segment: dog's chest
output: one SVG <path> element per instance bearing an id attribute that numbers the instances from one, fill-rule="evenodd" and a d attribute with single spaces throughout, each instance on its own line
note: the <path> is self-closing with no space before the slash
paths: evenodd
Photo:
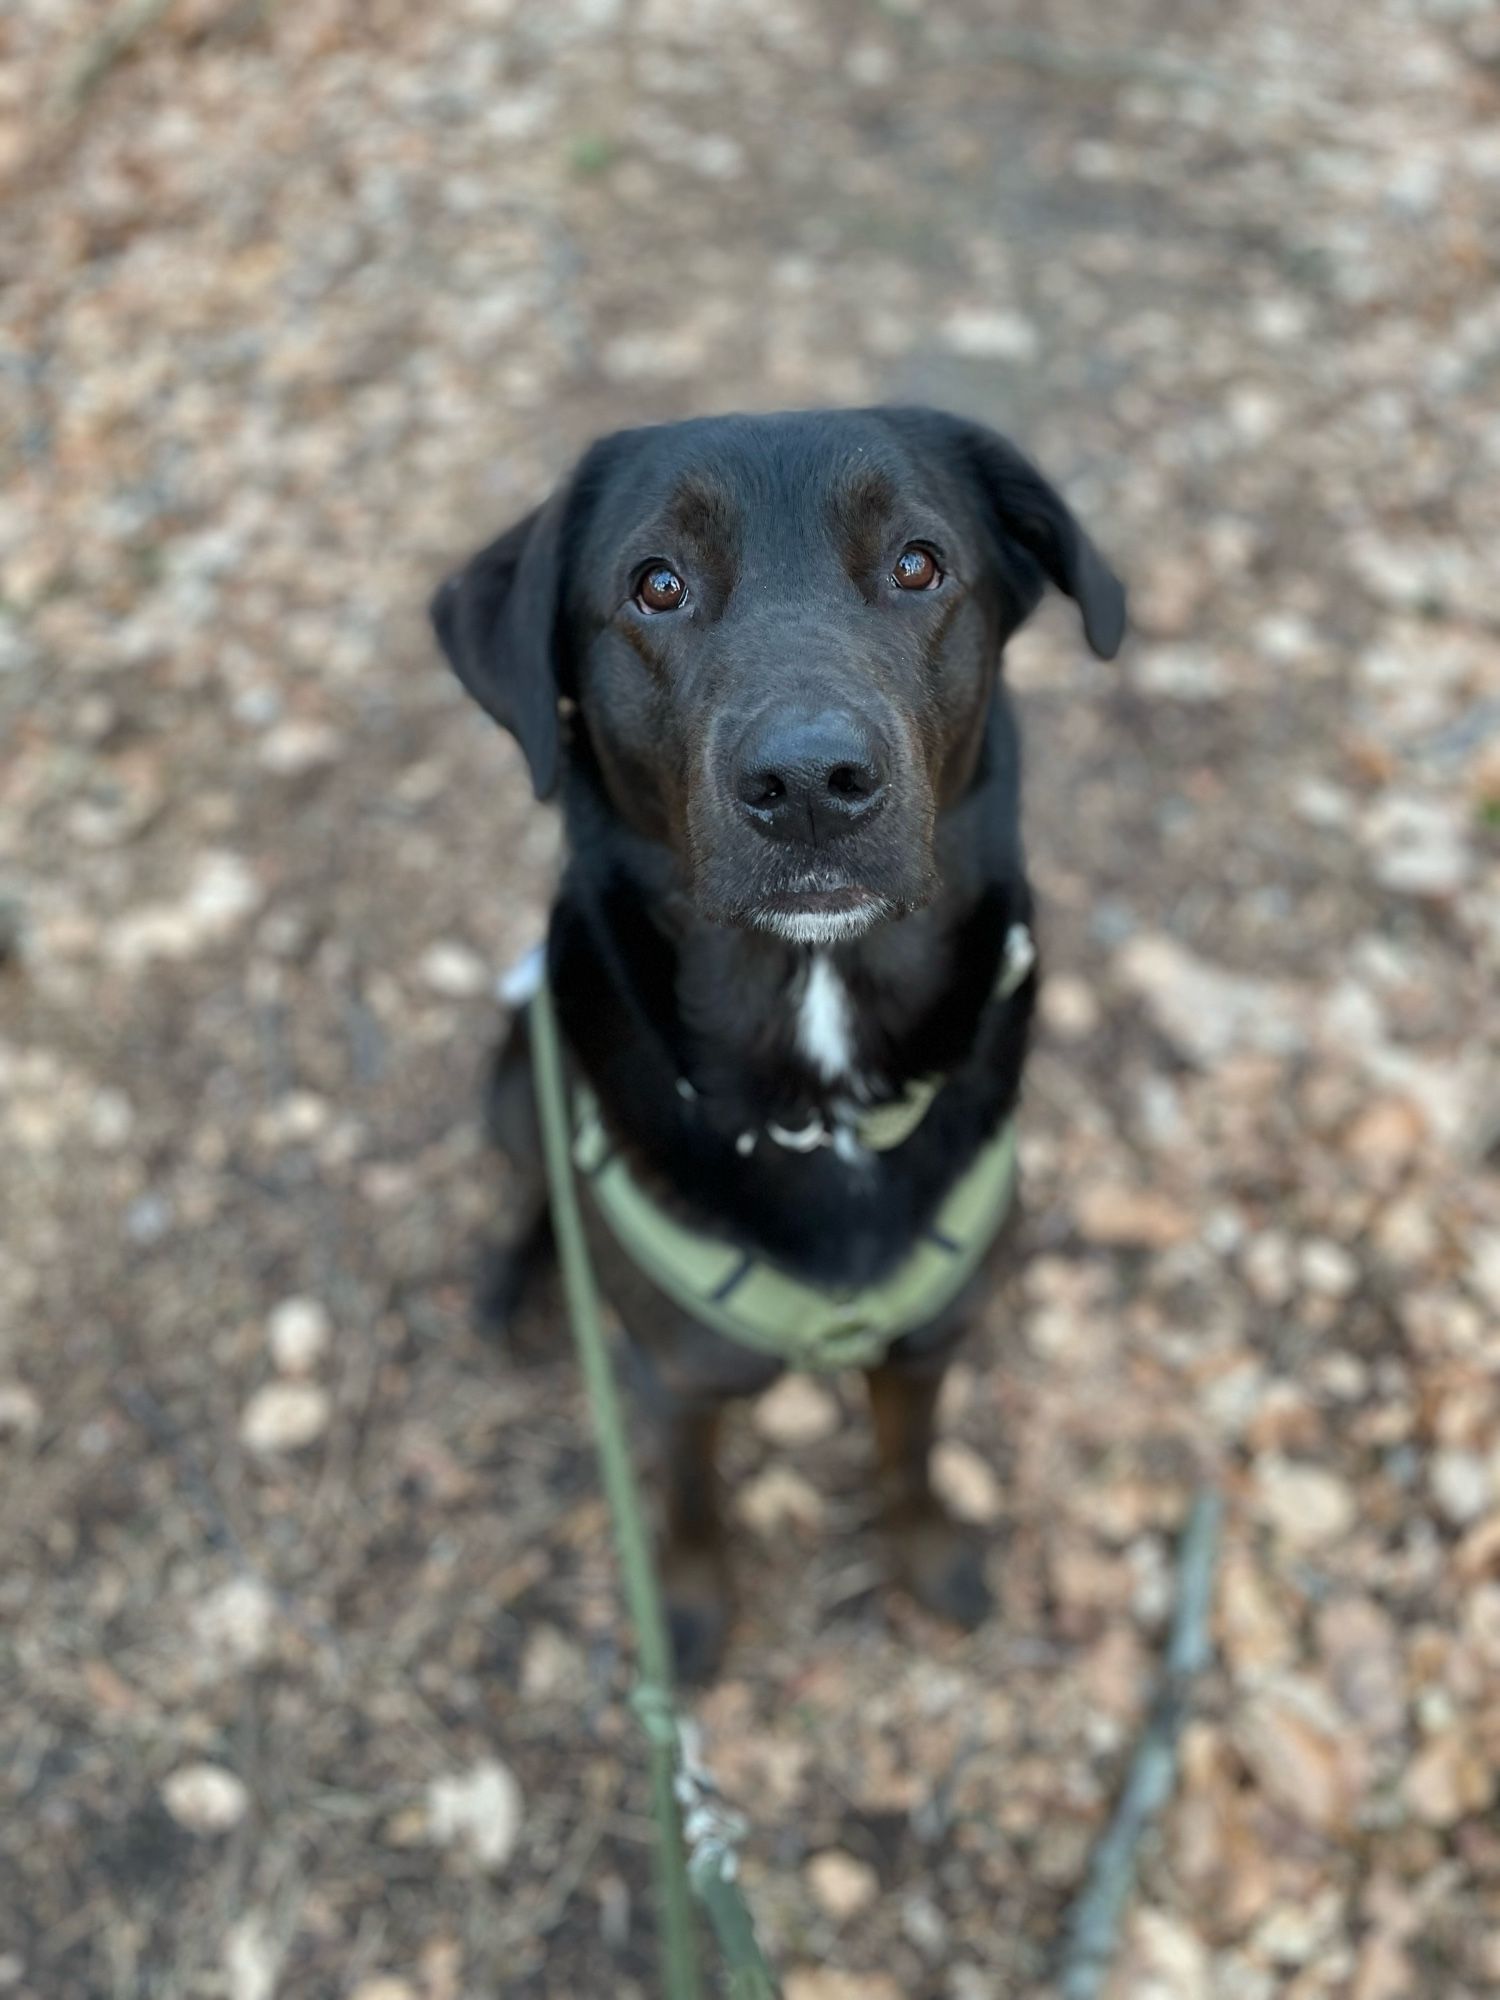
<path id="1" fill-rule="evenodd" d="M 891 1112 L 881 1122 L 881 1108 L 906 1103 L 910 1093 L 892 1085 L 892 1013 L 902 1019 L 913 1004 L 914 976 L 893 977 L 888 967 L 848 966 L 839 954 L 815 948 L 775 967 L 750 954 L 736 965 L 720 959 L 710 973 L 691 966 L 679 988 L 685 1016 L 695 1028 L 690 1100 L 709 1124 L 730 1138 L 740 1158 L 763 1164 L 788 1155 L 822 1155 L 824 1177 L 830 1152 L 864 1186 L 885 1147 Z M 930 978 L 935 970 L 931 953 L 916 975 Z M 879 1129 L 883 1143 L 872 1147 L 868 1133 Z"/>
<path id="2" fill-rule="evenodd" d="M 792 1036 L 794 1048 L 824 1084 L 848 1086 L 856 1082 L 857 1042 L 854 1006 L 847 987 L 826 953 L 814 953 L 794 997 Z"/>

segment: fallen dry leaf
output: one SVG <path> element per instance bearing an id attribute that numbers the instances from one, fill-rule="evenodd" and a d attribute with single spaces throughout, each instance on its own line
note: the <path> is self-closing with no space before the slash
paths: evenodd
<path id="1" fill-rule="evenodd" d="M 823 1968 L 801 1967 L 789 1971 L 784 1982 L 784 2000 L 905 2000 L 896 1982 L 882 1974 L 858 1974 Z"/>
<path id="2" fill-rule="evenodd" d="M 1457 1727 L 1444 1730 L 1422 1749 L 1408 1769 L 1402 1785 L 1402 1796 L 1414 1814 L 1427 1825 L 1446 1829 L 1489 1808 L 1496 1796 L 1496 1772 L 1467 1734 Z"/>
<path id="3" fill-rule="evenodd" d="M 1367 1941 L 1360 1953 L 1350 1990 L 1349 2000 L 1405 2000 L 1418 1990 L 1416 1969 L 1409 1955 L 1397 1940 L 1385 1935 L 1377 1934 Z"/>
<path id="4" fill-rule="evenodd" d="M 1105 1182 L 1081 1191 L 1074 1204 L 1078 1230 L 1087 1241 L 1107 1247 L 1165 1249 L 1189 1239 L 1196 1232 L 1197 1222 L 1190 1210 L 1160 1192 Z"/>
<path id="5" fill-rule="evenodd" d="M 1258 1466 L 1259 1510 L 1289 1545 L 1301 1548 L 1321 1548 L 1348 1533 L 1357 1518 L 1357 1501 L 1348 1483 L 1327 1466 L 1298 1463 L 1269 1455 Z"/>
<path id="6" fill-rule="evenodd" d="M 1201 1939 L 1177 1916 L 1158 1908 L 1143 1905 L 1130 1915 L 1121 1979 L 1128 1992 L 1154 1995 L 1156 2000 L 1212 2000 L 1210 1955 Z"/>
<path id="7" fill-rule="evenodd" d="M 1233 1726 L 1234 1742 L 1260 1787 L 1279 1807 L 1307 1825 L 1327 1834 L 1346 1834 L 1354 1828 L 1369 1776 L 1367 1755 L 1326 1695 L 1306 1679 L 1285 1675 L 1252 1695 L 1236 1715 Z"/>
<path id="8" fill-rule="evenodd" d="M 1396 1737 L 1405 1724 L 1407 1708 L 1405 1678 L 1398 1630 L 1391 1616 L 1370 1598 L 1342 1597 L 1321 1608 L 1316 1619 L 1317 1642 L 1334 1696 L 1354 1723 L 1376 1741 Z"/>
<path id="9" fill-rule="evenodd" d="M 1296 1655 L 1296 1642 L 1291 1623 L 1278 1602 L 1272 1583 L 1246 1549 L 1234 1548 L 1225 1559 L 1219 1584 L 1218 1601 L 1220 1634 L 1226 1657 L 1237 1676 L 1244 1680 L 1289 1664 Z"/>

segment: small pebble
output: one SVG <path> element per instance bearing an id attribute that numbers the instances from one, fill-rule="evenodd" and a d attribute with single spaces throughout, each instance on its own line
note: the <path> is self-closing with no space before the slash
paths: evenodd
<path id="1" fill-rule="evenodd" d="M 791 1466 L 775 1462 L 738 1487 L 734 1500 L 734 1514 L 759 1534 L 773 1540 L 789 1527 L 814 1531 L 824 1522 L 825 1504 L 818 1490 Z"/>
<path id="2" fill-rule="evenodd" d="M 1464 1527 L 1480 1519 L 1496 1498 L 1490 1467 L 1478 1453 L 1459 1449 L 1442 1449 L 1432 1455 L 1429 1474 L 1433 1496 L 1444 1517 L 1455 1526 Z"/>
<path id="3" fill-rule="evenodd" d="M 191 1623 L 201 1662 L 216 1670 L 230 1670 L 258 1665 L 270 1652 L 276 1612 L 275 1601 L 268 1587 L 257 1578 L 247 1576 L 232 1578 L 201 1600 L 193 1609 Z"/>
<path id="4" fill-rule="evenodd" d="M 312 1373 L 326 1354 L 331 1334 L 331 1323 L 327 1310 L 320 1301 L 310 1297 L 294 1296 L 280 1302 L 273 1310 L 267 1322 L 267 1336 L 273 1365 L 283 1375 L 300 1376 Z"/>
<path id="5" fill-rule="evenodd" d="M 243 1413 L 240 1426 L 240 1440 L 253 1452 L 268 1454 L 296 1451 L 316 1441 L 325 1431 L 331 1418 L 332 1402 L 327 1390 L 310 1382 L 291 1380 L 269 1383 L 253 1395 Z"/>
<path id="6" fill-rule="evenodd" d="M 971 1446 L 959 1440 L 947 1439 L 939 1442 L 932 1453 L 932 1480 L 937 1493 L 958 1519 L 975 1525 L 992 1526 L 1004 1513 L 1004 1496 L 998 1477 L 987 1460 Z"/>
<path id="7" fill-rule="evenodd" d="M 430 946 L 418 962 L 418 974 L 427 987 L 444 998 L 467 999 L 488 991 L 494 981 L 491 969 L 479 955 L 467 946 L 453 941 L 442 941 Z"/>
<path id="8" fill-rule="evenodd" d="M 969 359 L 1022 362 L 1031 360 L 1039 350 L 1039 335 L 1034 324 L 1017 312 L 979 308 L 963 308 L 950 313 L 940 327 L 941 338 L 950 351 Z"/>
<path id="9" fill-rule="evenodd" d="M 1319 1296 L 1334 1299 L 1345 1299 L 1355 1290 L 1359 1279 L 1359 1266 L 1352 1254 L 1341 1245 L 1327 1238 L 1313 1238 L 1303 1243 L 1298 1250 L 1297 1267 L 1302 1281 L 1309 1291 Z"/>
<path id="10" fill-rule="evenodd" d="M 343 748 L 343 738 L 337 730 L 328 725 L 309 721 L 288 720 L 272 728 L 261 742 L 257 760 L 265 770 L 279 776 L 296 776 L 331 764 L 337 760 Z"/>
<path id="11" fill-rule="evenodd" d="M 1292 1246 L 1286 1235 L 1280 1230 L 1264 1230 L 1250 1237 L 1241 1251 L 1241 1265 L 1247 1285 L 1258 1303 L 1270 1307 L 1286 1305 L 1295 1291 L 1295 1269 Z"/>
<path id="12" fill-rule="evenodd" d="M 426 1806 L 427 1836 L 433 1844 L 464 1852 L 484 1873 L 499 1873 L 515 1853 L 522 1825 L 522 1796 L 517 1781 L 507 1766 L 495 1758 L 477 1762 L 468 1772 L 432 1780 L 427 1789 Z"/>
<path id="13" fill-rule="evenodd" d="M 1042 985 L 1039 1005 L 1042 1021 L 1053 1037 L 1066 1043 L 1080 1042 L 1095 1032 L 1101 1021 L 1101 1008 L 1093 988 L 1079 976 L 1066 974 L 1056 974 L 1048 977 Z"/>
<path id="14" fill-rule="evenodd" d="M 162 1800 L 172 1818 L 190 1832 L 205 1837 L 229 1832 L 243 1820 L 249 1807 L 249 1792 L 241 1779 L 221 1766 L 205 1762 L 180 1767 L 162 1785 Z"/>
<path id="15" fill-rule="evenodd" d="M 807 1865 L 806 1877 L 810 1891 L 821 1909 L 835 1922 L 842 1923 L 869 1907 L 879 1894 L 879 1879 L 873 1867 L 842 1850 L 832 1849 L 816 1855 Z"/>
<path id="16" fill-rule="evenodd" d="M 791 1374 L 785 1376 L 757 1401 L 754 1408 L 754 1424 L 759 1433 L 771 1443 L 787 1448 L 814 1444 L 830 1436 L 839 1428 L 841 1417 L 838 1402 L 829 1390 L 806 1376 Z"/>
<path id="17" fill-rule="evenodd" d="M 28 1441 L 38 1434 L 42 1422 L 42 1405 L 34 1391 L 24 1383 L 0 1381 L 0 1443 L 7 1440 Z"/>

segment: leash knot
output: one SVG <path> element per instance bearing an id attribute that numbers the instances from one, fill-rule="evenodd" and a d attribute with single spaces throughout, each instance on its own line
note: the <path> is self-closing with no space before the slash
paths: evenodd
<path id="1" fill-rule="evenodd" d="M 678 1725 L 670 1691 L 659 1683 L 642 1679 L 629 1697 L 630 1704 L 648 1740 L 655 1746 L 676 1751 L 678 1744 Z"/>

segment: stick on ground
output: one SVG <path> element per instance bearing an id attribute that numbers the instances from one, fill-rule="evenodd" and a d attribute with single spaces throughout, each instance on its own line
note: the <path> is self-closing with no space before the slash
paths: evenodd
<path id="1" fill-rule="evenodd" d="M 1138 1852 L 1143 1835 L 1169 1799 L 1175 1784 L 1178 1742 L 1196 1682 L 1211 1657 L 1210 1622 L 1223 1508 L 1222 1495 L 1208 1490 L 1197 1497 L 1183 1533 L 1178 1559 L 1176 1600 L 1163 1678 L 1132 1759 L 1115 1813 L 1094 1854 L 1086 1882 L 1069 1915 L 1058 1983 L 1064 2000 L 1096 2000 L 1115 1956 L 1122 1917 L 1135 1881 Z"/>

